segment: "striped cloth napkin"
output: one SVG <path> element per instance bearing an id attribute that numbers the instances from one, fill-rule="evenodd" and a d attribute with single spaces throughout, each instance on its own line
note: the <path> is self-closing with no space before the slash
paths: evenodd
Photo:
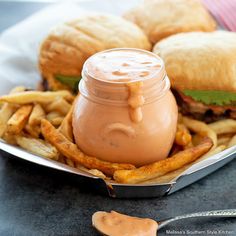
<path id="1" fill-rule="evenodd" d="M 236 33 L 236 0 L 202 0 L 202 1 L 205 6 L 209 11 L 215 18 L 222 27 L 231 31 L 235 31 Z"/>

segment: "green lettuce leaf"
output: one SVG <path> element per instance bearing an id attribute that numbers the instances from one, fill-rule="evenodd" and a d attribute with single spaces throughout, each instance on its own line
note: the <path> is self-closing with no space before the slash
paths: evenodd
<path id="1" fill-rule="evenodd" d="M 232 105 L 236 103 L 236 92 L 217 91 L 196 90 L 195 90 L 184 90 L 183 92 L 186 96 L 190 96 L 192 98 L 196 101 L 201 102 L 207 105 Z"/>
<path id="2" fill-rule="evenodd" d="M 64 84 L 68 86 L 75 92 L 79 91 L 78 90 L 78 85 L 81 79 L 81 76 L 68 76 L 60 75 L 56 75 L 55 78 L 57 80 L 63 84 Z"/>

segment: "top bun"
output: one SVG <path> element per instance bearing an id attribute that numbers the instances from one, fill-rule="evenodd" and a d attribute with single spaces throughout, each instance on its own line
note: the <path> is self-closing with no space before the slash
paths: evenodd
<path id="1" fill-rule="evenodd" d="M 200 31 L 210 32 L 216 30 L 216 24 L 214 20 L 204 7 L 200 1 L 201 0 L 144 0 L 143 3 L 127 12 L 124 16 L 127 19 L 135 23 L 142 28 L 150 40 L 153 44 L 162 39 L 171 35 L 183 32 Z"/>
<path id="2" fill-rule="evenodd" d="M 53 29 L 46 39 L 43 42 L 41 46 L 39 58 L 39 68 L 42 74 L 43 78 L 47 80 L 50 89 L 63 89 L 68 88 L 54 78 L 55 75 L 72 76 L 80 76 L 81 74 L 82 67 L 86 59 L 95 53 L 104 50 L 113 48 L 124 47 L 137 48 L 149 50 L 151 49 L 151 45 L 146 36 L 140 28 L 134 24 L 120 17 L 109 15 L 104 15 L 95 14 L 91 15 L 84 15 L 72 21 L 60 25 Z"/>
<path id="3" fill-rule="evenodd" d="M 153 52 L 160 56 L 164 60 L 167 73 L 171 81 L 172 87 L 181 90 L 187 89 L 190 90 L 211 90 L 232 91 L 236 91 L 236 33 L 224 31 L 217 31 L 212 33 L 194 32 L 175 35 L 161 41 L 154 46 Z"/>

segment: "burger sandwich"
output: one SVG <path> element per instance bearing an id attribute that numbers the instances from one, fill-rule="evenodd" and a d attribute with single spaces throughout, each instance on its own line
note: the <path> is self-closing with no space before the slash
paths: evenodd
<path id="1" fill-rule="evenodd" d="M 176 97 L 181 112 L 192 117 L 206 122 L 210 122 L 225 118 L 229 118 L 236 119 L 236 33 L 224 31 L 216 31 L 209 33 L 200 32 L 184 33 L 178 34 L 164 39 L 156 44 L 153 51 L 161 57 L 162 57 L 165 63 L 167 74 L 170 78 L 172 89 Z"/>
<path id="2" fill-rule="evenodd" d="M 43 42 L 41 45 L 39 57 L 39 68 L 43 79 L 41 85 L 41 89 L 46 90 L 55 90 L 66 89 L 77 92 L 79 80 L 81 79 L 81 72 L 83 65 L 87 58 L 96 53 L 107 49 L 127 47 L 151 50 L 151 45 L 146 36 L 140 28 L 133 23 L 126 20 L 120 17 L 109 15 L 91 14 L 80 16 L 75 20 L 59 25 L 53 29 Z"/>

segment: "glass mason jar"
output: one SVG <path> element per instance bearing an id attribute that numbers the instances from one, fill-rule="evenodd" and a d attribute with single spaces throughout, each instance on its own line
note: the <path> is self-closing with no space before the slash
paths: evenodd
<path id="1" fill-rule="evenodd" d="M 172 146 L 175 136 L 177 121 L 177 107 L 175 99 L 170 90 L 170 83 L 165 71 L 164 63 L 161 58 L 150 52 L 142 50 L 124 48 L 126 49 L 114 49 L 101 52 L 94 55 L 85 62 L 82 73 L 82 79 L 79 85 L 80 94 L 75 103 L 73 115 L 73 131 L 76 143 L 81 150 L 87 154 L 106 161 L 122 163 L 129 163 L 139 166 L 157 161 L 166 158 Z"/>

